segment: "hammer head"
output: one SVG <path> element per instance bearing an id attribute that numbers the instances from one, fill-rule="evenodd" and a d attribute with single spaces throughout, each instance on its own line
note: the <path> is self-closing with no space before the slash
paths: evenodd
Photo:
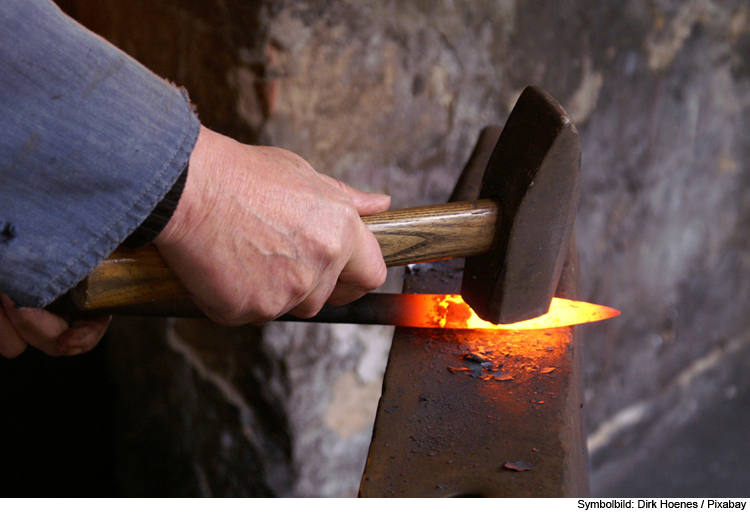
<path id="1" fill-rule="evenodd" d="M 486 167 L 479 196 L 495 200 L 499 205 L 498 223 L 491 249 L 483 255 L 466 258 L 461 295 L 480 317 L 492 323 L 512 323 L 536 317 L 547 313 L 561 274 L 570 239 L 579 198 L 581 150 L 577 130 L 564 110 L 549 94 L 536 87 L 527 87 L 510 114 Z"/>

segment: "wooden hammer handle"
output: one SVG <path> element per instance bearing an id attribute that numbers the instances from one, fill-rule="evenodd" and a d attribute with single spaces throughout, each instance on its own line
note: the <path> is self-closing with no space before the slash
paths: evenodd
<path id="1" fill-rule="evenodd" d="M 498 217 L 498 207 L 493 201 L 486 199 L 477 201 L 450 203 L 384 212 L 362 218 L 378 240 L 387 266 L 396 266 L 445 259 L 477 255 L 488 251 L 492 243 Z M 154 246 L 150 245 L 136 250 L 118 248 L 96 268 L 87 278 L 70 292 L 76 306 L 82 310 L 103 309 L 132 304 L 183 297 L 189 294 L 177 277 L 167 266 Z"/>

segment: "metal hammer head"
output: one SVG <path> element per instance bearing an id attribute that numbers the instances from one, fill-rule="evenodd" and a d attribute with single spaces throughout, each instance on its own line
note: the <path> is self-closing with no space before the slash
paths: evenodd
<path id="1" fill-rule="evenodd" d="M 494 323 L 511 323 L 536 317 L 547 313 L 558 283 L 568 247 L 578 203 L 581 153 L 578 132 L 563 108 L 547 93 L 536 87 L 529 87 L 524 90 L 508 119 L 486 167 L 479 196 L 496 200 L 499 206 L 498 222 L 492 247 L 486 254 L 467 258 L 462 283 L 462 296 L 481 318 Z"/>

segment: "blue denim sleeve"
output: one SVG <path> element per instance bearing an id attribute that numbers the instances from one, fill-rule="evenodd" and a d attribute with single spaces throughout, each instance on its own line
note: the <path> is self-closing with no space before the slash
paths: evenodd
<path id="1" fill-rule="evenodd" d="M 200 125 L 184 92 L 156 76 L 131 58 L 66 16 L 50 0 L 1 0 L 0 5 L 0 290 L 21 306 L 42 307 L 74 286 L 143 222 L 181 174 L 196 142 Z"/>

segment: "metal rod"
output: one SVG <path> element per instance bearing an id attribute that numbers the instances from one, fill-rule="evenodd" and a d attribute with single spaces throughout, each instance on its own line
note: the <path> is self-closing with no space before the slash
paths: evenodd
<path id="1" fill-rule="evenodd" d="M 409 322 L 418 300 L 408 295 L 384 294 L 368 294 L 353 302 L 342 306 L 325 305 L 317 315 L 308 319 L 303 319 L 289 315 L 280 316 L 276 321 L 295 322 L 341 323 L 373 325 L 402 325 Z M 205 314 L 196 306 L 190 298 L 180 298 L 172 300 L 165 300 L 89 311 L 85 311 L 86 315 L 114 314 L 119 315 L 188 318 L 206 318 Z"/>
<path id="2" fill-rule="evenodd" d="M 403 294 L 371 293 L 347 305 L 339 306 L 325 305 L 314 317 L 302 319 L 291 315 L 284 315 L 274 320 L 285 322 L 337 323 L 366 325 L 386 325 L 407 327 L 453 329 L 466 329 L 481 328 L 499 330 L 526 330 L 562 326 L 599 321 L 620 314 L 616 309 L 558 298 L 553 298 L 550 310 L 547 314 L 534 319 L 508 325 L 493 325 L 480 319 L 459 295 L 435 294 Z M 205 314 L 188 298 L 175 299 L 89 311 L 78 311 L 78 315 L 123 315 L 192 318 L 206 318 Z"/>

